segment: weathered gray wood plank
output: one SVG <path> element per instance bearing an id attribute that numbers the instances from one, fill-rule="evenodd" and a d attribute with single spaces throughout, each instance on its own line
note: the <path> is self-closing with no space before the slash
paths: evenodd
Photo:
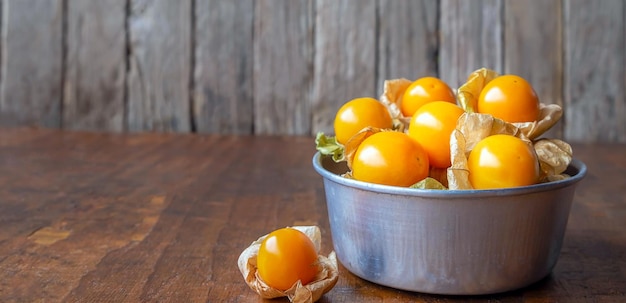
<path id="1" fill-rule="evenodd" d="M 189 94 L 191 66 L 191 0 L 172 1 L 166 0 L 131 0 L 131 10 L 129 18 L 130 49 L 129 60 L 130 68 L 128 76 L 128 130 L 133 131 L 166 131 L 185 132 L 191 129 L 190 111 L 189 107 L 190 99 Z"/>
<path id="2" fill-rule="evenodd" d="M 454 0 L 441 0 L 440 12 L 441 16 L 439 21 L 441 34 L 439 57 L 439 76 L 452 87 L 456 87 L 465 82 L 471 72 L 482 67 L 486 67 L 502 73 L 503 63 L 503 25 L 502 19 L 503 5 L 502 0 L 478 0 L 474 1 Z"/>
<path id="3" fill-rule="evenodd" d="M 126 65 L 126 33 L 125 29 L 127 0 L 102 0 L 96 1 L 74 0 L 67 0 L 67 31 L 66 35 L 67 47 L 65 66 L 63 113 L 63 128 L 86 130 L 111 131 L 118 132 L 124 130 L 124 100 Z"/>
<path id="4" fill-rule="evenodd" d="M 378 30 L 379 34 L 378 47 L 378 59 L 377 92 L 381 93 L 384 80 L 389 79 L 406 78 L 412 80 L 425 76 L 437 76 L 437 70 L 438 66 L 437 57 L 439 46 L 439 30 L 438 17 L 439 1 L 423 0 L 416 1 L 408 0 L 393 1 L 379 0 L 378 19 Z"/>
<path id="5" fill-rule="evenodd" d="M 2 51 L 0 97 L 0 125 L 31 125 L 49 127 L 59 127 L 61 123 L 62 80 L 63 10 L 62 0 L 41 1 L 37 0 L 3 0 L 2 5 Z"/>
<path id="6" fill-rule="evenodd" d="M 564 4 L 565 56 L 565 76 L 564 80 L 565 92 L 565 139 L 572 141 L 595 141 L 626 142 L 626 129 L 625 54 L 624 10 L 625 2 L 621 0 L 612 0 L 602 1 L 566 0 Z"/>
<path id="7" fill-rule="evenodd" d="M 311 134 L 311 97 L 313 62 L 313 33 L 314 11 L 313 2 L 308 0 L 287 1 L 277 6 L 274 0 L 257 0 L 255 4 L 254 49 L 254 114 L 255 134 Z"/>
<path id="8" fill-rule="evenodd" d="M 538 95 L 541 103 L 563 105 L 562 92 L 563 92 L 562 81 L 563 72 L 562 63 L 563 50 L 562 45 L 562 12 L 560 0 L 533 1 L 529 0 L 507 0 L 505 4 L 505 20 L 504 73 L 518 75 L 529 81 Z M 562 120 L 543 136 L 562 138 L 564 124 Z"/>
<path id="9" fill-rule="evenodd" d="M 253 132 L 254 123 L 252 89 L 253 61 L 253 31 L 254 1 L 250 0 L 225 1 L 219 0 L 196 0 L 195 9 L 196 26 L 194 30 L 195 36 L 195 52 L 193 110 L 197 132 L 249 134 Z"/>
<path id="10" fill-rule="evenodd" d="M 336 112 L 342 104 L 354 98 L 361 97 L 378 97 L 376 78 L 376 0 L 359 1 L 358 4 L 349 1 L 317 0 L 316 5 L 316 22 L 313 99 L 312 106 L 312 132 L 322 131 L 328 133 L 333 133 L 333 122 Z"/>

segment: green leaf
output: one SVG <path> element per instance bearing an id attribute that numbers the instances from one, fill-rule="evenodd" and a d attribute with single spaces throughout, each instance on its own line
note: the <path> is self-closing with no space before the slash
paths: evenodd
<path id="1" fill-rule="evenodd" d="M 322 132 L 318 132 L 315 141 L 316 145 L 316 149 L 323 155 L 330 155 L 335 162 L 345 161 L 344 150 L 344 146 L 336 141 L 336 137 L 332 136 L 327 136 Z"/>
<path id="2" fill-rule="evenodd" d="M 436 179 L 429 177 L 426 178 L 411 186 L 410 187 L 410 188 L 423 189 L 446 190 L 448 189 L 438 181 Z"/>

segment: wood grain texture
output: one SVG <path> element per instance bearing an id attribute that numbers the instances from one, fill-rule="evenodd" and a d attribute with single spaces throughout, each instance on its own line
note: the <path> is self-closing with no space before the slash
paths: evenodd
<path id="1" fill-rule="evenodd" d="M 289 1 L 277 7 L 275 0 L 255 1 L 254 34 L 254 88 L 253 92 L 254 100 L 254 130 L 256 134 L 311 134 L 311 91 L 313 79 L 313 65 L 314 9 L 313 2 L 306 0 Z"/>
<path id="2" fill-rule="evenodd" d="M 341 104 L 360 96 L 379 97 L 384 80 L 403 77 L 412 79 L 425 75 L 437 75 L 453 87 L 458 87 L 474 69 L 488 67 L 503 73 L 515 73 L 529 79 L 543 102 L 561 104 L 565 112 L 562 121 L 546 135 L 576 142 L 626 142 L 626 44 L 625 3 L 621 0 L 604 0 L 597 5 L 580 0 L 548 0 L 537 2 L 526 0 L 447 0 L 281 1 L 161 0 L 111 0 L 95 1 L 73 0 L 0 0 L 2 17 L 0 21 L 0 126 L 32 126 L 97 131 L 161 131 L 233 134 L 312 134 L 321 131 L 331 134 L 333 117 Z"/>
<path id="3" fill-rule="evenodd" d="M 192 22 L 191 13 L 191 0 L 174 1 L 162 0 L 131 0 L 131 6 L 129 20 L 130 49 L 129 58 L 130 69 L 128 75 L 128 131 L 165 131 L 186 132 L 191 129 L 190 108 L 191 41 Z"/>
<path id="4" fill-rule="evenodd" d="M 67 51 L 65 63 L 64 95 L 63 106 L 63 128 L 73 129 L 107 131 L 113 131 L 118 132 L 124 130 L 124 118 L 125 106 L 124 102 L 126 67 L 126 0 L 87 1 L 81 0 L 67 0 L 67 26 L 66 31 Z"/>
<path id="5" fill-rule="evenodd" d="M 328 133 L 333 133 L 333 122 L 336 112 L 342 104 L 352 99 L 360 97 L 378 97 L 377 87 L 376 66 L 377 33 L 376 28 L 376 0 L 359 1 L 358 6 L 348 1 L 318 0 L 316 4 L 314 76 L 312 115 L 312 133 L 322 131 Z"/>
<path id="6" fill-rule="evenodd" d="M 0 125 L 28 125 L 50 127 L 60 127 L 61 123 L 63 39 L 63 9 L 62 0 L 39 1 L 35 0 L 4 0 L 2 4 L 2 49 L 0 97 Z"/>
<path id="7" fill-rule="evenodd" d="M 456 88 L 465 82 L 471 72 L 480 68 L 485 67 L 501 72 L 503 68 L 503 1 L 499 0 L 484 0 L 474 1 L 452 0 L 441 0 L 439 27 L 441 32 L 441 38 L 439 56 L 439 76 L 451 86 Z"/>
<path id="8" fill-rule="evenodd" d="M 503 73 L 519 75 L 529 81 L 538 95 L 541 103 L 563 105 L 562 93 L 563 89 L 562 79 L 563 75 L 562 61 L 563 57 L 562 38 L 562 9 L 560 0 L 553 0 L 533 2 L 528 0 L 518 1 L 506 0 L 504 4 L 505 13 L 504 38 L 504 68 Z M 562 138 L 564 124 L 562 121 L 543 136 Z"/>
<path id="9" fill-rule="evenodd" d="M 564 19 L 565 41 L 565 92 L 564 96 L 566 125 L 565 139 L 579 141 L 599 142 L 603 141 L 626 142 L 626 89 L 624 83 L 626 75 L 625 42 L 624 1 L 613 0 L 594 3 L 576 0 L 566 0 L 565 4 Z"/>
<path id="10" fill-rule="evenodd" d="M 253 102 L 253 28 L 254 8 L 255 2 L 251 0 L 228 1 L 214 0 L 195 0 L 195 60 L 194 73 L 193 110 L 197 131 L 203 133 L 225 133 L 248 134 L 252 133 L 254 129 Z"/>
<path id="11" fill-rule="evenodd" d="M 236 266 L 238 256 L 253 240 L 275 229 L 296 224 L 312 224 L 320 226 L 322 233 L 322 255 L 333 250 L 322 179 L 310 166 L 314 142 L 310 137 L 188 135 L 184 134 L 112 134 L 23 129 L 5 129 L 0 134 L 0 246 L 0 302 L 262 302 L 257 294 L 249 289 Z M 577 187 L 559 260 L 550 276 L 531 286 L 507 293 L 472 297 L 431 295 L 401 291 L 371 283 L 356 277 L 340 265 L 338 284 L 318 302 L 504 302 L 623 302 L 626 297 L 626 180 L 622 177 L 626 172 L 626 144 L 574 145 L 576 156 L 588 165 L 588 175 Z M 44 233 L 60 235 L 54 243 L 42 241 Z"/>
<path id="12" fill-rule="evenodd" d="M 377 62 L 378 66 L 377 83 L 377 91 L 380 95 L 383 90 L 383 81 L 389 79 L 406 78 L 412 80 L 426 76 L 437 76 L 439 43 L 439 22 L 438 18 L 439 2 L 426 0 L 414 1 L 409 0 L 393 1 L 379 0 L 378 19 L 378 55 Z"/>

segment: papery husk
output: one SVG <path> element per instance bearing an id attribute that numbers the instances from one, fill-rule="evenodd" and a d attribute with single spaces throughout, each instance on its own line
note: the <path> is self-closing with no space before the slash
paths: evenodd
<path id="1" fill-rule="evenodd" d="M 534 142 L 530 140 L 522 130 L 515 125 L 496 118 L 488 114 L 468 113 L 464 113 L 459 117 L 456 128 L 452 133 L 450 142 L 452 166 L 447 170 L 448 184 L 448 189 L 464 190 L 473 189 L 469 180 L 469 172 L 467 162 L 467 157 L 476 144 L 488 136 L 499 134 L 505 134 L 514 136 L 520 138 L 532 147 L 537 154 L 541 170 L 540 182 L 546 182 L 568 177 L 562 174 L 570 163 L 572 158 L 572 151 L 570 146 L 566 142 L 556 139 L 541 139 Z"/>
<path id="2" fill-rule="evenodd" d="M 566 179 L 570 176 L 563 173 L 571 162 L 573 158 L 573 150 L 569 144 L 559 139 L 541 139 L 534 142 L 534 147 L 539 160 L 541 169 L 543 173 L 540 182 L 547 182 Z"/>
<path id="3" fill-rule="evenodd" d="M 345 161 L 344 146 L 337 141 L 335 136 L 327 136 L 322 132 L 318 132 L 315 139 L 316 149 L 323 155 L 327 156 L 331 156 L 334 161 L 337 162 Z"/>
<path id="4" fill-rule="evenodd" d="M 356 152 L 360 144 L 366 139 L 370 136 L 376 133 L 384 131 L 393 131 L 391 130 L 386 130 L 374 127 L 367 127 L 362 130 L 350 138 L 344 147 L 344 158 L 350 171 L 352 170 L 352 163 Z"/>
<path id="5" fill-rule="evenodd" d="M 556 124 L 562 116 L 562 109 L 560 105 L 554 104 L 546 104 L 540 103 L 539 107 L 540 109 L 538 120 L 532 122 L 514 123 L 512 124 L 519 128 L 521 132 L 525 134 L 525 136 L 531 140 L 538 138 Z"/>
<path id="6" fill-rule="evenodd" d="M 459 104 L 467 113 L 475 113 L 479 97 L 483 88 L 492 80 L 500 76 L 497 72 L 486 68 L 481 68 L 471 73 L 466 83 L 459 87 L 457 94 Z M 533 140 L 537 138 L 543 134 L 559 121 L 562 115 L 562 108 L 556 104 L 548 104 L 540 103 L 539 107 L 540 111 L 536 121 L 517 123 L 513 123 L 528 139 Z"/>
<path id="7" fill-rule="evenodd" d="M 302 286 L 299 280 L 292 287 L 287 290 L 283 291 L 273 288 L 265 283 L 258 275 L 257 266 L 257 257 L 260 246 L 262 242 L 268 235 L 265 235 L 256 240 L 247 248 L 242 252 L 238 259 L 238 267 L 249 287 L 260 295 L 263 299 L 269 299 L 281 297 L 287 297 L 292 303 L 310 303 L 319 300 L 323 294 L 331 290 L 335 285 L 338 280 L 338 266 L 336 256 L 334 251 L 326 257 L 319 254 L 321 247 L 321 234 L 318 226 L 293 226 L 292 228 L 299 230 L 306 234 L 313 242 L 318 253 L 318 261 L 320 265 L 320 271 L 312 282 Z"/>
<path id="8" fill-rule="evenodd" d="M 394 129 L 402 132 L 407 129 L 410 122 L 411 117 L 405 117 L 400 110 L 400 105 L 403 95 L 407 88 L 411 85 L 412 81 L 404 78 L 397 79 L 385 80 L 383 86 L 383 92 L 380 98 L 380 102 L 386 106 L 391 115 L 394 122 Z"/>
<path id="9" fill-rule="evenodd" d="M 468 78 L 465 84 L 461 85 L 458 89 L 457 94 L 457 99 L 461 107 L 467 112 L 472 113 L 476 112 L 478 99 L 482 90 L 487 84 L 489 82 L 499 76 L 498 72 L 485 68 L 481 68 L 471 73 Z"/>
<path id="10" fill-rule="evenodd" d="M 447 169 L 448 189 L 454 190 L 473 189 L 473 188 L 469 180 L 469 171 L 467 163 L 466 149 L 467 150 L 465 137 L 461 131 L 454 130 L 451 135 L 450 143 L 451 155 L 451 166 Z"/>
<path id="11" fill-rule="evenodd" d="M 431 177 L 427 177 L 422 180 L 410 186 L 410 188 L 421 189 L 446 190 L 447 188 L 443 184 L 436 179 L 435 179 Z"/>

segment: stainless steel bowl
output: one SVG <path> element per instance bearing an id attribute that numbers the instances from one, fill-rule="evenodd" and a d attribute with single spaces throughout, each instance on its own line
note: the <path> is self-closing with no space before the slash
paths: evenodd
<path id="1" fill-rule="evenodd" d="M 475 295 L 502 292 L 520 288 L 536 282 L 550 273 L 558 259 L 576 186 L 586 173 L 586 165 L 575 159 L 566 171 L 573 177 L 566 180 L 510 189 L 448 191 L 424 190 L 378 185 L 344 178 L 339 175 L 348 169 L 317 153 L 313 159 L 313 167 L 323 177 L 333 244 L 340 262 L 352 273 L 366 280 L 399 289 L 437 294 Z"/>

